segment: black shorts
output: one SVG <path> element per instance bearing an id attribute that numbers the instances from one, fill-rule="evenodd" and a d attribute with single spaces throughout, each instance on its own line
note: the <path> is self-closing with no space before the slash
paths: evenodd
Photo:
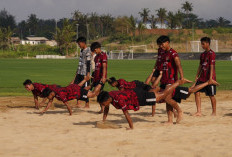
<path id="1" fill-rule="evenodd" d="M 84 101 L 89 102 L 89 100 L 87 96 L 88 92 L 88 91 L 83 88 L 81 88 L 81 97 L 77 99 L 80 100 Z"/>
<path id="2" fill-rule="evenodd" d="M 199 92 L 203 92 L 207 95 L 205 96 L 212 96 L 216 95 L 216 85 L 209 85 L 205 87 L 198 91 Z M 203 83 L 205 82 L 197 81 L 196 85 L 198 85 Z"/>
<path id="3" fill-rule="evenodd" d="M 96 81 L 98 82 L 93 82 L 91 90 L 94 86 L 94 89 L 99 83 L 100 85 L 100 81 Z M 106 84 L 102 85 L 101 90 L 101 92 L 104 88 L 104 85 Z"/>
<path id="4" fill-rule="evenodd" d="M 77 74 L 74 81 L 74 84 L 78 84 L 82 81 L 83 81 L 85 76 L 83 75 Z M 81 87 L 86 87 L 90 85 L 90 81 L 88 81 Z"/>
<path id="5" fill-rule="evenodd" d="M 160 87 L 161 89 L 165 89 L 168 84 L 161 84 Z"/>
<path id="6" fill-rule="evenodd" d="M 185 100 L 190 96 L 189 92 L 189 88 L 187 87 L 182 87 L 178 86 L 175 90 L 175 94 L 174 94 L 173 98 L 176 102 L 181 103 L 182 98 L 183 99 Z"/>
<path id="7" fill-rule="evenodd" d="M 148 92 L 140 88 L 136 88 L 132 90 L 136 93 L 136 94 L 138 98 L 139 104 L 140 106 L 155 105 L 156 103 L 156 97 L 154 93 L 152 92 Z"/>
<path id="8" fill-rule="evenodd" d="M 135 82 L 136 86 L 136 88 L 141 88 L 146 91 L 148 91 L 152 89 L 152 87 L 151 86 L 144 83 L 140 81 L 136 80 L 132 81 Z"/>
<path id="9" fill-rule="evenodd" d="M 156 77 L 156 78 L 160 75 L 160 71 L 156 69 L 155 72 L 154 72 L 152 77 Z"/>

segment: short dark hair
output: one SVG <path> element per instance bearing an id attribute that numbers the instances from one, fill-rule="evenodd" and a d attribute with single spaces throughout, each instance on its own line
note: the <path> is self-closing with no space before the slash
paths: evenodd
<path id="1" fill-rule="evenodd" d="M 52 91 L 51 89 L 47 88 L 45 88 L 42 92 L 42 96 L 44 97 L 48 97 L 49 95 Z"/>
<path id="2" fill-rule="evenodd" d="M 202 37 L 201 40 L 201 42 L 205 42 L 210 44 L 211 43 L 211 39 L 208 37 Z"/>
<path id="3" fill-rule="evenodd" d="M 170 38 L 167 36 L 164 35 L 160 36 L 157 40 L 157 44 L 161 44 L 167 42 L 167 41 L 170 42 Z"/>
<path id="4" fill-rule="evenodd" d="M 30 79 L 28 79 L 23 82 L 24 87 L 25 85 L 29 85 L 33 83 L 32 82 Z"/>
<path id="5" fill-rule="evenodd" d="M 79 37 L 76 41 L 77 43 L 80 42 L 86 43 L 86 38 L 84 37 Z"/>
<path id="6" fill-rule="evenodd" d="M 110 97 L 109 93 L 105 91 L 102 91 L 97 97 L 97 101 L 98 103 L 102 103 L 108 100 Z"/>
<path id="7" fill-rule="evenodd" d="M 92 52 L 95 52 L 93 51 L 97 48 L 101 48 L 101 44 L 98 42 L 93 42 L 90 47 Z"/>
<path id="8" fill-rule="evenodd" d="M 117 81 L 115 77 L 112 77 L 108 79 L 108 83 L 112 85 L 113 83 Z"/>

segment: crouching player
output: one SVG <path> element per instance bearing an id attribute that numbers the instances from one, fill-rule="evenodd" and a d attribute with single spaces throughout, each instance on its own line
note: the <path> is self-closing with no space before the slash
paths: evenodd
<path id="1" fill-rule="evenodd" d="M 162 92 L 158 92 L 154 89 L 149 90 L 151 91 L 146 91 L 140 88 L 136 88 L 132 90 L 118 91 L 105 92 L 105 91 L 102 92 L 98 95 L 97 100 L 103 107 L 104 105 L 104 110 L 103 121 L 105 121 L 109 111 L 109 105 L 111 104 L 117 109 L 122 109 L 123 112 L 129 124 L 130 129 L 133 129 L 133 123 L 128 112 L 128 110 L 132 110 L 136 111 L 139 110 L 140 106 L 153 105 L 162 100 L 166 98 L 166 96 L 173 92 L 176 87 L 182 84 L 190 82 L 192 82 L 188 80 L 184 79 L 183 80 L 179 80 L 175 82 L 175 83 L 168 87 Z M 180 121 L 182 116 L 182 112 L 178 105 L 177 106 L 173 106 L 177 111 L 178 112 L 177 121 L 178 123 Z"/>
<path id="2" fill-rule="evenodd" d="M 85 100 L 89 98 L 92 98 L 99 94 L 101 88 L 104 84 L 101 82 L 95 87 L 94 91 L 90 91 L 86 90 L 87 86 L 86 88 L 82 88 L 83 84 L 87 82 L 90 78 L 89 77 L 85 77 L 79 84 L 72 84 L 66 87 L 55 88 L 51 89 L 47 88 L 42 92 L 43 96 L 48 98 L 49 100 L 49 102 L 47 106 L 41 113 L 42 114 L 46 112 L 52 104 L 54 97 L 58 100 L 63 102 L 66 106 L 68 110 L 70 115 L 72 115 L 72 111 L 69 105 L 68 106 L 68 101 L 75 99 L 80 100 Z"/>
<path id="3" fill-rule="evenodd" d="M 37 109 L 39 109 L 40 106 L 46 102 L 47 98 L 42 95 L 43 90 L 46 88 L 54 88 L 58 86 L 56 85 L 49 85 L 38 83 L 32 83 L 32 81 L 28 79 L 26 80 L 25 80 L 23 84 L 25 88 L 27 91 L 31 91 L 34 97 L 35 107 Z M 40 104 L 38 101 L 38 97 L 44 98 L 43 99 Z"/>

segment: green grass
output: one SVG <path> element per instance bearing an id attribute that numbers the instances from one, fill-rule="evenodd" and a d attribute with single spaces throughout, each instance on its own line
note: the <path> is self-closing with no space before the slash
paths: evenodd
<path id="1" fill-rule="evenodd" d="M 31 95 L 31 93 L 27 92 L 24 88 L 22 84 L 25 79 L 30 79 L 35 82 L 50 84 L 57 84 L 62 86 L 66 86 L 73 79 L 76 69 L 78 65 L 78 60 L 71 59 L 61 60 L 44 60 L 28 59 L 30 60 L 22 59 L 0 59 L 0 96 L 10 96 L 27 95 Z M 151 71 L 154 65 L 155 61 L 153 60 L 110 60 L 108 66 L 108 77 L 113 76 L 117 78 L 123 78 L 129 81 L 134 80 L 145 80 L 148 75 Z M 217 61 L 216 65 L 217 81 L 222 85 L 217 89 L 222 90 L 232 90 L 232 61 Z M 199 63 L 199 61 L 182 61 L 183 68 L 185 77 L 192 80 L 195 78 L 196 71 Z M 107 84 L 105 90 L 112 90 Z"/>

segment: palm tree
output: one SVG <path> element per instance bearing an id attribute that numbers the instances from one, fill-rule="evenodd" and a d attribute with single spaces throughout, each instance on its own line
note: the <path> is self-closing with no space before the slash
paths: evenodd
<path id="1" fill-rule="evenodd" d="M 154 29 L 156 26 L 155 27 L 157 20 L 154 15 L 151 15 L 150 20 L 151 24 L 151 28 Z"/>
<path id="2" fill-rule="evenodd" d="M 141 12 L 139 12 L 139 14 L 143 20 L 142 19 L 143 23 L 146 23 L 148 21 L 150 10 L 147 8 L 143 8 Z"/>
<path id="3" fill-rule="evenodd" d="M 135 37 L 136 25 L 136 20 L 135 19 L 131 14 L 130 19 L 129 17 L 127 24 L 128 22 L 130 33 L 131 31 L 133 35 L 133 39 Z"/>
<path id="4" fill-rule="evenodd" d="M 166 17 L 167 10 L 165 8 L 161 8 L 155 11 L 157 11 L 158 20 L 161 24 L 161 28 L 163 28 L 164 20 L 165 20 L 167 16 Z"/>
<path id="5" fill-rule="evenodd" d="M 190 24 L 189 15 L 192 10 L 193 10 L 193 6 L 192 3 L 191 3 L 187 1 L 186 1 L 182 4 L 182 8 L 186 14 L 187 20 L 187 25 L 189 28 Z"/>
<path id="6" fill-rule="evenodd" d="M 176 19 L 176 24 L 178 28 L 182 28 L 182 22 L 183 24 L 184 17 L 183 13 L 179 10 L 178 10 L 175 15 Z"/>
<path id="7" fill-rule="evenodd" d="M 176 28 L 177 24 L 177 19 L 174 13 L 170 11 L 168 13 L 167 19 L 169 28 L 173 29 Z"/>

